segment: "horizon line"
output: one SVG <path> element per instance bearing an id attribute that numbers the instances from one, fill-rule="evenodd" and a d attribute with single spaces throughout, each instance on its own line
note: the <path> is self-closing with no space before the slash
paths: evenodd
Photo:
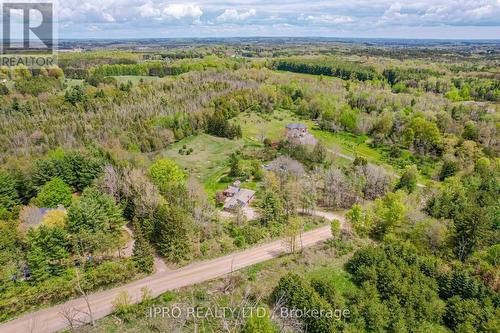
<path id="1" fill-rule="evenodd" d="M 483 41 L 500 42 L 500 38 L 437 38 L 415 37 L 346 37 L 324 36 L 264 36 L 258 35 L 256 36 L 195 36 L 171 37 L 112 37 L 108 38 L 96 37 L 69 37 L 54 39 L 57 40 L 103 40 L 109 41 L 116 40 L 149 40 L 153 39 L 160 40 L 193 39 L 260 39 L 326 39 L 349 40 L 400 40 L 445 41 Z"/>

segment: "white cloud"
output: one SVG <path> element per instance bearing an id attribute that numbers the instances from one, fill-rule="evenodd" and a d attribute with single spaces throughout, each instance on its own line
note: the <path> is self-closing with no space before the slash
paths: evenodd
<path id="1" fill-rule="evenodd" d="M 354 22 L 354 20 L 351 16 L 335 15 L 334 15 L 325 14 L 316 16 L 312 15 L 309 15 L 305 17 L 300 15 L 299 20 L 305 21 L 309 22 L 313 24 L 327 25 L 336 24 L 345 24 Z"/>
<path id="2" fill-rule="evenodd" d="M 204 14 L 200 6 L 195 4 L 172 4 L 165 7 L 162 12 L 163 16 L 172 17 L 178 19 L 180 19 L 188 17 L 197 20 Z"/>
<path id="3" fill-rule="evenodd" d="M 243 21 L 247 19 L 256 15 L 257 13 L 255 9 L 251 9 L 246 11 L 243 10 L 239 11 L 235 9 L 227 9 L 215 19 L 219 22 L 228 22 Z"/>
<path id="4" fill-rule="evenodd" d="M 422 26 L 452 25 L 453 26 L 461 25 L 465 26 L 500 25 L 500 1 L 496 0 L 466 0 L 456 1 L 449 0 L 436 3 L 431 1 L 404 3 L 398 2 L 392 3 L 378 20 L 376 24 L 383 25 Z"/>
<path id="5" fill-rule="evenodd" d="M 152 3 L 146 3 L 139 7 L 139 10 L 141 17 L 150 18 L 159 18 L 161 15 L 161 11 L 160 9 L 155 7 Z"/>
<path id="6" fill-rule="evenodd" d="M 147 2 L 138 7 L 138 11 L 140 16 L 144 18 L 154 19 L 158 21 L 175 19 L 176 20 L 190 19 L 193 22 L 199 23 L 200 18 L 203 14 L 203 10 L 199 5 L 195 4 L 167 4 L 169 5 L 156 4 L 151 2 Z"/>

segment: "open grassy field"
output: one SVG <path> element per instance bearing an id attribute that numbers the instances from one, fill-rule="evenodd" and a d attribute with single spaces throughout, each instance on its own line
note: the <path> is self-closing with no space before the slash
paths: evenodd
<path id="1" fill-rule="evenodd" d="M 346 132 L 341 132 L 335 133 L 322 130 L 316 127 L 309 130 L 316 138 L 324 143 L 327 148 L 333 151 L 349 156 L 353 158 L 357 156 L 365 158 L 368 161 L 373 164 L 384 166 L 389 171 L 394 172 L 394 168 L 383 161 L 383 148 L 373 148 L 368 145 L 368 136 L 359 136 Z M 351 161 L 336 155 L 336 164 L 342 165 L 344 163 L 349 163 Z"/>
<path id="2" fill-rule="evenodd" d="M 194 136 L 188 137 L 170 146 L 161 153 L 162 157 L 171 159 L 175 161 L 189 174 L 197 178 L 200 182 L 204 184 L 209 196 L 226 185 L 218 183 L 219 179 L 228 171 L 227 160 L 232 153 L 242 149 L 243 145 L 243 140 L 232 140 L 216 137 L 206 134 L 199 134 Z M 178 153 L 181 149 L 185 150 L 194 149 L 190 155 Z"/>
<path id="3" fill-rule="evenodd" d="M 329 148 L 348 155 L 355 156 L 361 156 L 374 163 L 379 162 L 380 164 L 382 157 L 382 152 L 378 149 L 371 148 L 367 143 L 368 137 L 366 136 L 357 136 L 353 134 L 345 132 L 334 133 L 313 128 L 311 132 L 316 138 L 323 141 Z"/>
<path id="4" fill-rule="evenodd" d="M 313 127 L 313 122 L 310 120 L 301 119 L 288 110 L 278 109 L 271 115 L 265 115 L 257 113 L 241 113 L 234 121 L 242 126 L 243 138 L 247 144 L 261 144 L 263 139 L 264 138 L 268 138 L 275 142 L 280 140 L 284 137 L 286 124 L 297 122 L 304 123 L 309 127 Z"/>
<path id="5" fill-rule="evenodd" d="M 357 135 L 346 132 L 341 132 L 335 133 L 321 130 L 316 127 L 311 129 L 310 131 L 316 138 L 320 140 L 330 149 L 340 153 L 354 157 L 359 156 L 364 158 L 372 164 L 380 165 L 390 172 L 396 174 L 401 174 L 403 170 L 402 164 L 398 166 L 396 159 L 388 158 L 390 148 L 386 146 L 373 148 L 369 144 L 369 137 L 364 135 Z M 401 149 L 401 155 L 399 162 L 406 160 L 411 160 L 412 155 L 410 151 Z M 427 175 L 419 174 L 418 181 L 425 184 L 430 182 L 430 177 Z M 432 165 L 428 167 L 432 168 Z"/>
<path id="6" fill-rule="evenodd" d="M 367 142 L 368 136 L 357 136 L 346 132 L 342 133 L 336 133 L 320 130 L 311 119 L 302 119 L 295 115 L 289 110 L 278 109 L 271 115 L 263 115 L 256 113 L 243 113 L 236 117 L 234 121 L 242 126 L 243 138 L 246 144 L 260 144 L 263 138 L 268 138 L 275 142 L 279 141 L 284 137 L 286 125 L 290 123 L 299 122 L 307 125 L 311 134 L 313 134 L 317 139 L 322 141 L 328 148 L 351 156 L 360 156 L 364 157 L 371 162 L 377 164 L 383 164 L 382 157 L 382 149 L 371 148 Z"/>
<path id="7" fill-rule="evenodd" d="M 203 184 L 209 196 L 212 197 L 216 192 L 225 188 L 229 183 L 219 181 L 229 170 L 227 164 L 229 156 L 234 152 L 240 151 L 245 148 L 259 147 L 263 146 L 262 141 L 265 136 L 273 141 L 279 141 L 283 137 L 285 127 L 288 123 L 302 121 L 290 112 L 285 110 L 277 110 L 273 115 L 265 116 L 255 113 L 242 113 L 233 120 L 242 126 L 243 138 L 240 140 L 232 140 L 216 137 L 206 134 L 200 134 L 186 138 L 170 146 L 163 151 L 160 156 L 174 160 L 189 174 L 194 176 Z M 186 151 L 191 149 L 193 150 L 189 155 L 178 152 L 181 150 Z M 244 187 L 256 188 L 258 184 L 250 183 Z M 312 121 L 304 121 L 310 126 L 312 126 Z"/>

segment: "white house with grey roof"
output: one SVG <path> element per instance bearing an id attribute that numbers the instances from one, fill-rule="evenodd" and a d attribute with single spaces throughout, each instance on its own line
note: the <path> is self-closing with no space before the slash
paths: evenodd
<path id="1" fill-rule="evenodd" d="M 246 189 L 240 187 L 240 183 L 239 181 L 230 185 L 224 192 L 226 199 L 224 203 L 223 209 L 227 211 L 235 211 L 241 208 L 248 206 L 254 197 L 256 192 L 252 190 Z"/>
<path id="2" fill-rule="evenodd" d="M 317 142 L 313 135 L 309 133 L 306 125 L 301 123 L 291 123 L 286 126 L 286 130 L 285 135 L 287 140 L 295 144 L 308 145 L 315 145 Z"/>

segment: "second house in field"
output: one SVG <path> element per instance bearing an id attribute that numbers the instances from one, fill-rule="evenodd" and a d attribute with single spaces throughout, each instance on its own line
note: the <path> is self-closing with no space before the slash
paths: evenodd
<path id="1" fill-rule="evenodd" d="M 240 187 L 241 184 L 240 181 L 236 181 L 232 184 L 223 192 L 226 199 L 224 203 L 223 209 L 227 211 L 237 211 L 238 209 L 247 207 L 251 201 L 254 197 L 256 192 L 252 190 L 246 189 Z"/>
<path id="2" fill-rule="evenodd" d="M 295 144 L 306 145 L 315 145 L 317 142 L 313 135 L 309 133 L 306 125 L 299 123 L 291 123 L 286 126 L 286 130 L 285 135 L 287 140 Z"/>

